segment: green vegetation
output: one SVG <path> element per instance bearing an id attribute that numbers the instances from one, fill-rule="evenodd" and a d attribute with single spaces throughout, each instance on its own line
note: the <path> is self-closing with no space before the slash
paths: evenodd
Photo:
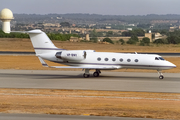
<path id="1" fill-rule="evenodd" d="M 113 31 L 109 31 L 106 33 L 106 37 L 113 37 L 114 35 Z"/>
<path id="2" fill-rule="evenodd" d="M 93 31 L 91 31 L 90 36 L 92 41 L 97 41 L 98 39 L 97 40 L 98 34 L 96 31 L 96 29 L 93 29 Z"/>
<path id="3" fill-rule="evenodd" d="M 70 23 L 68 22 L 62 22 L 59 24 L 63 27 L 70 27 Z"/>
<path id="4" fill-rule="evenodd" d="M 177 30 L 173 32 L 169 32 L 169 34 L 167 38 L 168 43 L 171 44 L 179 44 L 180 42 L 180 30 Z"/>
<path id="5" fill-rule="evenodd" d="M 52 33 L 48 33 L 50 34 L 47 34 L 50 39 L 53 40 L 58 40 L 63 41 L 70 40 L 71 37 L 78 37 L 79 39 L 80 36 L 76 34 L 62 34 L 56 33 L 58 34 Z M 0 38 L 29 38 L 29 35 L 28 34 L 20 33 L 4 33 L 1 29 L 0 31 Z"/>
<path id="6" fill-rule="evenodd" d="M 175 30 L 174 32 L 170 32 L 166 30 L 162 30 L 158 31 L 155 31 L 161 33 L 162 35 L 166 35 L 168 37 L 165 39 L 158 39 L 153 42 L 155 44 L 180 44 L 180 30 Z M 125 43 L 129 44 L 137 44 L 135 43 L 139 42 L 139 45 L 145 46 L 150 44 L 149 39 L 147 38 L 143 38 L 142 42 L 141 40 L 140 42 L 137 36 L 144 36 L 145 33 L 144 30 L 140 29 L 134 29 L 134 30 L 122 33 L 122 36 L 131 36 L 131 38 Z M 76 34 L 69 34 L 51 33 L 47 33 L 48 37 L 52 40 L 58 40 L 63 41 L 70 40 L 71 37 L 76 37 L 80 38 L 80 35 Z M 0 38 L 29 38 L 29 36 L 28 34 L 20 33 L 4 33 L 1 29 L 0 31 Z M 91 41 L 97 43 L 99 35 L 102 36 L 103 36 L 103 33 L 101 32 L 96 32 L 96 29 L 95 29 L 90 33 Z M 112 31 L 108 31 L 106 34 L 106 38 L 102 40 L 105 42 L 105 41 L 110 43 L 114 44 L 112 40 L 107 37 L 111 37 L 115 36 L 115 33 Z M 123 44 L 124 46 L 125 42 L 123 39 L 121 39 L 116 43 L 121 43 L 122 46 Z M 155 36 L 153 33 L 153 38 L 155 38 Z"/>
<path id="7" fill-rule="evenodd" d="M 122 46 L 123 44 L 124 46 L 125 42 L 123 39 L 119 39 L 119 43 L 120 42 Z"/>
<path id="8" fill-rule="evenodd" d="M 28 34 L 20 33 L 4 33 L 1 29 L 0 31 L 0 38 L 29 38 L 29 35 Z"/>
<path id="9" fill-rule="evenodd" d="M 122 36 L 144 36 L 145 35 L 145 31 L 144 30 L 139 28 L 140 29 L 135 29 L 131 31 L 123 32 L 122 31 Z"/>
<path id="10" fill-rule="evenodd" d="M 62 34 L 56 33 L 58 34 L 52 33 L 48 33 L 50 34 L 47 34 L 50 39 L 53 40 L 58 40 L 63 41 L 70 40 L 71 37 L 78 37 L 79 39 L 80 36 L 76 34 Z"/>
<path id="11" fill-rule="evenodd" d="M 98 41 L 98 38 L 96 37 L 92 38 L 90 40 L 95 43 L 99 42 Z"/>
<path id="12" fill-rule="evenodd" d="M 130 39 L 125 43 L 130 44 L 137 44 L 135 43 L 139 42 L 139 40 L 137 36 L 136 35 L 132 35 Z"/>
<path id="13" fill-rule="evenodd" d="M 143 46 L 149 46 L 150 42 L 150 39 L 146 37 L 145 37 L 140 41 L 140 45 Z"/>
<path id="14" fill-rule="evenodd" d="M 141 24 L 141 23 L 136 26 L 139 28 L 147 29 L 150 28 L 151 24 L 149 23 L 145 24 Z"/>
<path id="15" fill-rule="evenodd" d="M 108 42 L 112 44 L 114 44 L 112 40 L 109 38 L 105 38 L 104 37 L 103 42 Z"/>
<path id="16" fill-rule="evenodd" d="M 158 39 L 152 42 L 155 44 L 168 44 L 168 43 L 167 39 Z"/>

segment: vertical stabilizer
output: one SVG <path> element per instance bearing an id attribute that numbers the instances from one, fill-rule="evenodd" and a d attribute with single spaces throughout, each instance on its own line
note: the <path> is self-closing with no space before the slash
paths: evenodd
<path id="1" fill-rule="evenodd" d="M 59 50 L 52 42 L 46 34 L 40 30 L 32 30 L 27 32 L 29 35 L 33 46 L 36 53 L 36 55 L 40 54 L 52 52 L 50 51 L 55 50 Z"/>

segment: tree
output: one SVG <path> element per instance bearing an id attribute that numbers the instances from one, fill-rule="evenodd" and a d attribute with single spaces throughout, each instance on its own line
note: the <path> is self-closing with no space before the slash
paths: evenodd
<path id="1" fill-rule="evenodd" d="M 96 37 L 89 39 L 95 43 L 99 42 L 98 41 L 98 38 Z"/>
<path id="2" fill-rule="evenodd" d="M 136 44 L 136 41 L 135 41 L 130 38 L 126 43 L 129 44 Z"/>
<path id="3" fill-rule="evenodd" d="M 137 27 L 142 28 L 148 28 L 152 25 L 150 24 L 138 24 Z"/>
<path id="4" fill-rule="evenodd" d="M 123 39 L 119 39 L 119 43 L 120 41 L 122 46 L 123 44 L 124 46 L 125 42 Z"/>
<path id="5" fill-rule="evenodd" d="M 176 30 L 173 32 L 169 32 L 167 39 L 168 43 L 171 44 L 179 44 L 180 42 L 180 30 Z"/>
<path id="6" fill-rule="evenodd" d="M 63 27 L 70 27 L 70 23 L 68 22 L 62 22 L 59 24 Z"/>
<path id="7" fill-rule="evenodd" d="M 150 39 L 148 37 L 145 37 L 140 41 L 140 45 L 145 46 L 145 45 L 149 46 L 150 42 Z"/>
<path id="8" fill-rule="evenodd" d="M 168 43 L 167 39 L 155 39 L 157 40 L 153 41 L 153 43 L 158 44 L 168 44 Z"/>
<path id="9" fill-rule="evenodd" d="M 122 36 L 131 36 L 131 33 L 129 32 L 124 31 L 126 32 L 122 32 Z"/>
<path id="10" fill-rule="evenodd" d="M 106 33 L 106 37 L 112 37 L 113 35 L 113 31 L 109 31 Z"/>
<path id="11" fill-rule="evenodd" d="M 108 42 L 114 44 L 112 40 L 109 38 L 105 38 L 104 37 L 103 42 Z"/>
<path id="12" fill-rule="evenodd" d="M 144 36 L 145 33 L 144 30 L 140 29 L 134 29 L 134 30 L 126 32 L 124 32 L 123 31 L 122 36 Z"/>
<path id="13" fill-rule="evenodd" d="M 132 35 L 131 38 L 133 40 L 137 42 L 139 41 L 138 37 L 136 35 Z"/>
<path id="14" fill-rule="evenodd" d="M 98 40 L 97 36 L 98 38 L 98 32 L 97 34 L 96 29 L 93 29 L 93 31 L 91 31 L 90 36 L 91 36 L 91 40 L 94 42 L 97 42 Z"/>
<path id="15" fill-rule="evenodd" d="M 145 31 L 144 30 L 139 28 L 140 29 L 134 29 L 131 34 L 137 36 L 144 36 L 145 35 Z"/>
<path id="16" fill-rule="evenodd" d="M 139 40 L 137 36 L 136 35 L 132 35 L 130 39 L 125 43 L 130 44 L 136 44 Z"/>
<path id="17" fill-rule="evenodd" d="M 180 36 L 174 35 L 170 35 L 172 36 L 167 37 L 168 43 L 171 44 L 176 44 L 180 43 Z"/>

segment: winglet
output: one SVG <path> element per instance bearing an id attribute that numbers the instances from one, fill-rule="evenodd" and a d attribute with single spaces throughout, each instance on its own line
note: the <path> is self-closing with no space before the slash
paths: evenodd
<path id="1" fill-rule="evenodd" d="M 47 63 L 40 57 L 38 57 L 41 63 L 44 67 L 49 67 Z"/>

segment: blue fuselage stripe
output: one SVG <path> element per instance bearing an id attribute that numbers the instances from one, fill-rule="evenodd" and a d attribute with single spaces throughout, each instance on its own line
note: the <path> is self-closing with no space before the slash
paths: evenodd
<path id="1" fill-rule="evenodd" d="M 65 49 L 53 48 L 35 48 L 33 49 L 40 50 L 65 50 Z"/>

